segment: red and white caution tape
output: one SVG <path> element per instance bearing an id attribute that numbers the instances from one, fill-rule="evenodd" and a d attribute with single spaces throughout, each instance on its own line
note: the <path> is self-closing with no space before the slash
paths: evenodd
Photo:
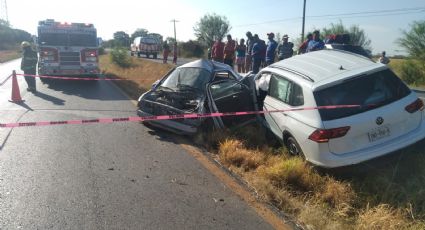
<path id="1" fill-rule="evenodd" d="M 22 74 L 15 74 L 18 76 L 27 76 L 37 78 L 35 77 L 42 78 L 53 79 L 72 80 L 86 80 L 91 81 L 95 80 L 100 81 L 124 81 L 129 79 L 115 78 L 98 78 L 80 77 L 72 77 L 58 76 L 44 75 L 40 75 Z"/>
<path id="2" fill-rule="evenodd" d="M 294 111 L 325 109 L 353 108 L 360 107 L 360 105 L 337 105 L 333 106 L 328 106 L 308 107 L 291 109 L 281 110 L 257 111 L 232 112 L 216 113 L 210 113 L 198 114 L 194 113 L 190 114 L 165 115 L 136 117 L 110 118 L 103 118 L 83 120 L 50 121 L 29 122 L 9 123 L 0 123 L 0 128 L 14 128 L 21 127 L 44 126 L 60 125 L 79 124 L 107 123 L 124 122 L 150 121 L 161 120 L 188 119 L 202 118 L 213 117 L 236 116 L 251 115 L 255 114 L 276 113 L 280 113 Z"/>

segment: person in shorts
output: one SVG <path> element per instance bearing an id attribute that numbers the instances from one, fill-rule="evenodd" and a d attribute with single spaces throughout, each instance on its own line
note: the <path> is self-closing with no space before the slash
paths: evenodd
<path id="1" fill-rule="evenodd" d="M 239 74 L 240 73 L 244 73 L 246 72 L 245 67 L 246 49 L 245 40 L 242 38 L 239 43 L 236 47 L 235 52 L 236 50 L 236 62 Z"/>

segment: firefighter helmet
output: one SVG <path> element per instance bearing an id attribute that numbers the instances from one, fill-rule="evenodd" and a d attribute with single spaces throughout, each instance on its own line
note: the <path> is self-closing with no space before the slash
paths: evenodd
<path id="1" fill-rule="evenodd" d="M 31 46 L 29 42 L 25 41 L 24 40 L 21 44 L 22 49 L 23 48 L 30 47 Z"/>

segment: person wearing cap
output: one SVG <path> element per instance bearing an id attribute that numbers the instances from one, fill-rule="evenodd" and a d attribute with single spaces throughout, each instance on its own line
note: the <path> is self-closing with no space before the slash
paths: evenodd
<path id="1" fill-rule="evenodd" d="M 27 91 L 35 92 L 36 90 L 36 83 L 35 76 L 28 76 L 31 75 L 36 75 L 36 69 L 38 61 L 38 59 L 37 52 L 33 50 L 30 43 L 26 41 L 25 41 L 21 43 L 21 47 L 23 51 L 23 56 L 21 62 L 21 68 L 24 72 L 24 76 L 28 86 Z"/>
<path id="2" fill-rule="evenodd" d="M 387 64 L 391 61 L 390 60 L 387 56 L 386 58 L 386 53 L 384 50 L 381 54 L 380 59 L 379 57 L 379 62 L 386 65 Z"/>
<path id="3" fill-rule="evenodd" d="M 282 38 L 282 43 L 277 47 L 278 57 L 279 60 L 284 60 L 284 59 L 292 57 L 293 53 L 293 49 L 294 45 L 292 42 L 288 42 L 288 39 L 289 37 L 286 33 Z"/>
<path id="4" fill-rule="evenodd" d="M 274 63 L 276 54 L 277 43 L 274 39 L 275 36 L 273 32 L 267 34 L 268 38 L 266 53 L 266 59 L 265 57 L 266 66 L 270 65 L 270 64 Z"/>
<path id="5" fill-rule="evenodd" d="M 252 50 L 254 43 L 254 38 L 251 32 L 249 30 L 246 34 L 247 38 L 246 43 L 246 49 L 245 64 L 245 68 L 247 72 L 251 71 L 252 69 Z"/>
<path id="6" fill-rule="evenodd" d="M 227 41 L 224 47 L 224 63 L 229 65 L 229 66 L 233 68 L 234 58 L 235 60 L 235 54 L 236 42 L 233 40 L 231 35 L 229 33 L 227 36 Z"/>
<path id="7" fill-rule="evenodd" d="M 310 52 L 324 49 L 325 45 L 323 41 L 323 40 L 320 39 L 320 32 L 317 30 L 313 32 L 313 39 L 310 41 L 309 41 L 306 52 Z"/>
<path id="8" fill-rule="evenodd" d="M 307 35 L 307 39 L 301 44 L 298 50 L 298 54 L 302 54 L 306 53 L 307 47 L 309 42 L 313 39 L 313 35 L 312 33 L 308 33 Z"/>

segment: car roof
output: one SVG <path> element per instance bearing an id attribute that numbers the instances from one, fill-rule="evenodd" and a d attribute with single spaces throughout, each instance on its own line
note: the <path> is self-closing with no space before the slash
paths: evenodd
<path id="1" fill-rule="evenodd" d="M 190 62 L 178 67 L 179 68 L 201 68 L 206 70 L 209 72 L 214 73 L 212 72 L 226 71 L 230 72 L 235 75 L 238 79 L 241 79 L 242 77 L 232 69 L 229 65 L 222 63 L 204 59 L 200 59 L 195 61 Z"/>
<path id="2" fill-rule="evenodd" d="M 313 89 L 317 88 L 321 88 L 326 85 L 333 85 L 332 82 L 347 79 L 378 68 L 385 68 L 385 65 L 373 61 L 363 56 L 349 52 L 340 50 L 321 50 L 291 57 L 273 64 L 269 68 L 280 69 L 291 73 L 300 76 L 299 81 L 309 84 Z"/>

